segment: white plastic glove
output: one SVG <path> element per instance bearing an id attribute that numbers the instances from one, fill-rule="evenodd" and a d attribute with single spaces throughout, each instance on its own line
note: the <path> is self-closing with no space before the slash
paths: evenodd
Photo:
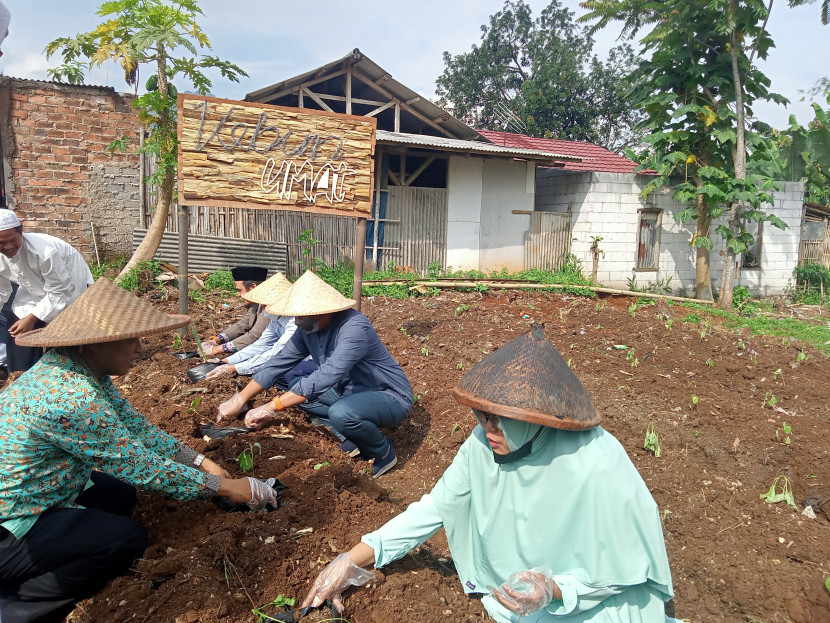
<path id="1" fill-rule="evenodd" d="M 229 399 L 221 403 L 218 409 L 218 415 L 216 419 L 217 422 L 225 418 L 237 416 L 241 411 L 244 405 L 244 401 L 238 392 Z"/>
<path id="2" fill-rule="evenodd" d="M 246 505 L 253 510 L 259 510 L 264 508 L 269 504 L 276 507 L 277 503 L 276 497 L 276 493 L 271 485 L 274 483 L 273 479 L 268 479 L 271 481 L 263 481 L 251 477 L 247 477 L 251 488 L 252 498 Z"/>
<path id="3" fill-rule="evenodd" d="M 535 567 L 531 570 L 514 573 L 497 589 L 491 589 L 491 594 L 504 606 L 511 611 L 522 616 L 538 611 L 546 606 L 553 600 L 556 586 L 551 569 L 546 567 Z"/>
<path id="4" fill-rule="evenodd" d="M 246 414 L 244 422 L 247 427 L 257 430 L 272 420 L 276 418 L 278 411 L 274 409 L 270 401 L 261 406 L 251 410 Z"/>
<path id="5" fill-rule="evenodd" d="M 206 353 L 211 353 L 213 347 L 219 345 L 217 341 L 211 340 L 202 341 L 200 345 L 202 350 Z"/>
<path id="6" fill-rule="evenodd" d="M 212 382 L 220 379 L 225 377 L 229 377 L 235 374 L 235 369 L 232 365 L 228 364 L 224 364 L 214 369 L 206 375 L 205 374 L 204 380 Z"/>
<path id="7" fill-rule="evenodd" d="M 344 607 L 341 600 L 342 592 L 350 586 L 361 586 L 365 584 L 374 576 L 373 572 L 369 571 L 358 566 L 354 563 L 348 553 L 342 553 L 324 568 L 316 578 L 311 589 L 303 602 L 303 606 L 319 607 L 327 599 L 331 599 L 333 606 L 342 612 Z"/>

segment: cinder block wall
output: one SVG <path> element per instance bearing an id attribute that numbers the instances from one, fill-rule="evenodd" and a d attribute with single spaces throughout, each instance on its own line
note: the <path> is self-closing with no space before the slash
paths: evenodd
<path id="1" fill-rule="evenodd" d="M 109 87 L 82 86 L 0 77 L 0 131 L 7 200 L 28 230 L 51 234 L 70 242 L 89 260 L 95 257 L 91 223 L 95 222 L 95 239 L 101 257 L 131 253 L 131 230 L 139 221 L 139 161 L 134 152 L 138 139 L 139 122 L 131 106 L 131 96 L 119 94 Z M 126 154 L 105 152 L 103 147 L 121 136 L 130 137 L 131 145 Z"/>
<path id="2" fill-rule="evenodd" d="M 592 236 L 603 236 L 600 246 L 606 257 L 600 259 L 597 280 L 609 288 L 625 288 L 628 280 L 635 274 L 640 285 L 672 277 L 671 286 L 676 293 L 693 296 L 695 292 L 695 251 L 689 245 L 697 223 L 679 224 L 674 217 L 683 207 L 672 199 L 670 189 L 662 189 L 645 200 L 638 195 L 648 182 L 649 177 L 626 174 L 573 172 L 539 168 L 537 174 L 535 210 L 572 212 L 573 233 L 572 252 L 582 263 L 584 273 L 590 274 L 592 263 L 590 249 Z M 744 285 L 757 294 L 767 295 L 784 294 L 793 280 L 792 273 L 797 264 L 803 197 L 802 183 L 781 183 L 781 190 L 774 194 L 774 206 L 763 206 L 763 211 L 774 210 L 775 215 L 789 225 L 782 231 L 765 222 L 760 269 L 739 269 L 735 285 Z M 637 247 L 638 209 L 653 208 L 662 210 L 658 271 L 634 271 Z M 717 290 L 722 272 L 725 243 L 715 231 L 720 222 L 714 222 L 711 229 L 714 246 L 710 260 L 713 290 Z"/>

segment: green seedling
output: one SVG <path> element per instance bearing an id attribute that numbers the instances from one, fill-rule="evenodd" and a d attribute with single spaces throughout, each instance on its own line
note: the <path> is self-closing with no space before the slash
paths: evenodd
<path id="1" fill-rule="evenodd" d="M 421 399 L 421 394 L 417 394 L 413 393 L 413 404 L 417 404 Z"/>
<path id="2" fill-rule="evenodd" d="M 671 330 L 673 325 L 673 319 L 670 317 L 666 320 L 665 325 L 665 326 L 667 330 Z"/>
<path id="3" fill-rule="evenodd" d="M 792 431 L 792 427 L 784 421 L 781 428 L 776 430 L 776 439 L 777 441 L 781 440 L 779 436 L 780 431 L 783 437 L 783 441 L 786 445 L 790 445 L 791 441 L 790 435 Z"/>
<path id="4" fill-rule="evenodd" d="M 456 366 L 456 369 L 461 370 L 463 369 L 463 362 L 458 362 Z"/>
<path id="5" fill-rule="evenodd" d="M 455 309 L 454 316 L 458 317 L 468 310 L 469 310 L 469 306 L 465 304 L 461 304 Z"/>
<path id="6" fill-rule="evenodd" d="M 195 327 L 192 323 L 188 326 L 195 341 L 197 349 L 201 357 L 203 362 L 207 362 L 207 357 L 201 345 L 201 340 Z"/>
<path id="7" fill-rule="evenodd" d="M 647 428 L 643 448 L 648 451 L 652 451 L 657 459 L 661 456 L 661 448 L 660 448 L 658 435 L 656 429 L 655 423 L 651 422 Z"/>
<path id="8" fill-rule="evenodd" d="M 664 509 L 661 514 L 661 523 L 665 523 L 665 521 L 671 513 L 673 512 L 667 509 Z"/>
<path id="9" fill-rule="evenodd" d="M 459 423 L 455 423 L 452 428 L 451 431 L 451 436 L 453 435 L 461 429 L 463 433 L 463 428 Z"/>
<path id="10" fill-rule="evenodd" d="M 773 407 L 777 404 L 778 400 L 773 393 L 768 391 L 765 395 L 764 401 L 762 405 L 762 408 L 768 405 L 768 406 Z"/>
<path id="11" fill-rule="evenodd" d="M 424 356 L 428 356 L 429 354 L 429 349 L 426 347 L 422 347 L 421 352 Z"/>
<path id="12" fill-rule="evenodd" d="M 714 368 L 715 364 L 713 360 L 714 359 L 709 358 L 706 362 L 706 365 L 712 368 Z"/>
<path id="13" fill-rule="evenodd" d="M 267 621 L 279 621 L 265 613 L 265 609 L 270 607 L 275 608 L 281 608 L 285 607 L 290 608 L 294 606 L 297 601 L 293 598 L 288 598 L 281 594 L 279 594 L 273 601 L 258 607 L 252 609 L 252 613 L 257 617 L 257 623 L 263 623 Z"/>
<path id="14" fill-rule="evenodd" d="M 828 577 L 825 581 L 825 586 L 829 593 L 830 591 L 830 577 Z"/>
<path id="15" fill-rule="evenodd" d="M 631 367 L 638 367 L 639 363 L 639 359 L 636 356 L 635 349 L 632 348 L 627 351 L 626 358 L 630 363 Z"/>
<path id="16" fill-rule="evenodd" d="M 322 462 L 314 465 L 312 469 L 317 470 L 321 469 L 326 466 L 330 466 L 331 464 L 330 462 L 326 461 Z"/>
<path id="17" fill-rule="evenodd" d="M 567 361 L 567 365 L 569 368 L 573 368 L 573 359 L 571 358 L 570 357 Z"/>
<path id="18" fill-rule="evenodd" d="M 607 301 L 598 301 L 596 305 L 596 311 L 602 311 L 607 305 Z"/>
<path id="19" fill-rule="evenodd" d="M 702 436 L 702 432 L 700 429 L 696 429 L 694 432 L 695 436 L 698 437 Z"/>
<path id="20" fill-rule="evenodd" d="M 181 335 L 177 333 L 177 334 L 174 335 L 173 342 L 173 349 L 178 351 L 181 347 Z"/>
<path id="21" fill-rule="evenodd" d="M 193 413 L 198 413 L 197 408 L 201 401 L 202 397 L 203 396 L 198 396 L 192 400 L 190 406 L 186 411 L 186 412 Z"/>
<path id="22" fill-rule="evenodd" d="M 404 326 L 403 325 L 400 329 L 400 330 L 406 337 L 410 337 L 410 336 L 406 327 Z"/>
<path id="23" fill-rule="evenodd" d="M 745 350 L 746 350 L 746 348 L 745 344 L 742 339 L 739 339 L 737 345 L 738 345 L 738 349 L 742 351 Z"/>
<path id="24" fill-rule="evenodd" d="M 781 368 L 780 368 L 773 372 L 774 378 L 774 380 L 778 380 L 778 378 L 782 375 L 782 371 Z"/>
<path id="25" fill-rule="evenodd" d="M 800 351 L 796 357 L 796 361 L 797 363 L 801 363 L 805 361 L 809 358 L 804 351 Z"/>
<path id="26" fill-rule="evenodd" d="M 784 501 L 791 506 L 797 511 L 798 509 L 795 503 L 790 482 L 788 478 L 783 475 L 779 475 L 774 480 L 768 492 L 760 494 L 760 498 L 765 500 L 768 504 L 773 504 Z"/>
<path id="27" fill-rule="evenodd" d="M 636 311 L 637 307 L 636 303 L 637 302 L 633 303 L 628 307 L 628 311 L 631 317 L 634 318 L 636 317 Z"/>
<path id="28" fill-rule="evenodd" d="M 696 410 L 699 402 L 699 398 L 696 394 L 692 394 L 690 407 L 692 410 Z"/>
<path id="29" fill-rule="evenodd" d="M 251 444 L 250 442 L 248 445 L 237 458 L 241 470 L 245 473 L 250 471 L 253 476 L 254 470 L 254 449 L 258 450 L 260 457 L 262 452 L 261 444 L 258 442 Z"/>

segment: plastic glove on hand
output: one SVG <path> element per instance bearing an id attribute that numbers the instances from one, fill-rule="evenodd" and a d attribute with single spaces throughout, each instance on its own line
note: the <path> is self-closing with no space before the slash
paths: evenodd
<path id="1" fill-rule="evenodd" d="M 251 410 L 246 414 L 244 422 L 247 427 L 257 430 L 272 420 L 277 416 L 278 411 L 272 407 L 271 401 L 261 406 Z"/>
<path id="2" fill-rule="evenodd" d="M 361 586 L 367 583 L 373 577 L 373 573 L 354 564 L 348 553 L 344 553 L 339 555 L 320 572 L 304 601 L 303 606 L 319 607 L 325 600 L 330 599 L 335 608 L 342 612 L 343 606 L 341 599 L 343 591 L 350 586 Z"/>
<path id="3" fill-rule="evenodd" d="M 531 570 L 514 573 L 497 589 L 493 589 L 491 593 L 501 604 L 514 613 L 524 616 L 542 609 L 554 599 L 556 585 L 553 579 L 553 572 L 548 568 L 537 568 Z"/>
<path id="4" fill-rule="evenodd" d="M 269 505 L 276 507 L 277 503 L 276 493 L 271 484 L 266 481 L 259 480 L 251 477 L 246 477 L 251 487 L 251 500 L 246 504 L 253 510 L 259 510 L 264 508 Z"/>
<path id="5" fill-rule="evenodd" d="M 229 377 L 233 375 L 234 371 L 233 367 L 229 364 L 223 364 L 213 370 L 207 374 L 204 378 L 204 380 L 209 381 L 215 381 L 225 377 Z"/>
<path id="6" fill-rule="evenodd" d="M 211 353 L 213 347 L 218 345 L 218 342 L 212 339 L 204 341 L 200 344 L 202 350 L 206 353 Z"/>
<path id="7" fill-rule="evenodd" d="M 217 422 L 225 418 L 237 416 L 241 411 L 244 405 L 244 401 L 238 392 L 229 399 L 221 403 L 218 409 L 218 415 L 216 419 Z"/>

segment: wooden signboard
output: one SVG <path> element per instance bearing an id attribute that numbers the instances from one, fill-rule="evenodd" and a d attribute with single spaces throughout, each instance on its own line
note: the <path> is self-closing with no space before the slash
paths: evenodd
<path id="1" fill-rule="evenodd" d="M 297 210 L 360 217 L 372 215 L 373 160 L 377 122 L 375 118 L 230 100 L 194 95 L 178 94 L 179 178 L 179 204 L 187 206 L 222 206 Z"/>

